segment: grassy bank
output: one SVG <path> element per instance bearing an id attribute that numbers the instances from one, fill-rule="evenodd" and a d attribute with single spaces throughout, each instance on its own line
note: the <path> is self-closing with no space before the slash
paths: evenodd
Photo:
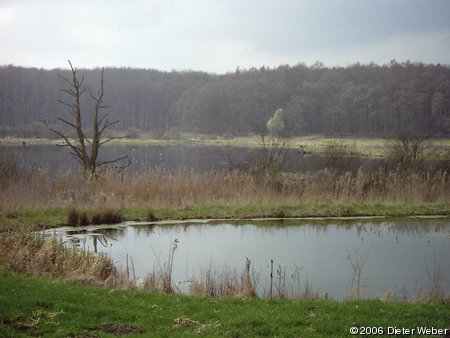
<path id="1" fill-rule="evenodd" d="M 210 298 L 174 295 L 157 294 L 134 290 L 121 291 L 95 287 L 71 285 L 58 281 L 28 277 L 0 270 L 0 304 L 0 336 L 5 337 L 37 336 L 56 337 L 83 336 L 87 337 L 110 336 L 127 333 L 135 337 L 158 336 L 199 336 L 251 337 L 264 336 L 295 337 L 348 337 L 350 327 L 381 327 L 387 332 L 387 327 L 410 328 L 425 326 L 445 329 L 449 327 L 450 310 L 447 304 L 423 304 L 385 303 L 378 301 L 350 301 L 338 302 L 326 300 L 315 301 L 299 300 L 271 300 L 232 298 Z"/>
<path id="2" fill-rule="evenodd" d="M 450 217 L 450 205 L 446 204 L 415 205 L 409 204 L 299 204 L 297 205 L 252 205 L 204 206 L 200 205 L 183 208 L 164 207 L 151 209 L 150 211 L 155 220 L 222 219 L 247 219 L 270 218 L 303 218 L 313 220 L 343 218 L 361 218 L 370 217 L 393 218 L 402 217 L 437 216 Z M 67 225 L 69 206 L 60 208 L 37 208 L 21 212 L 0 212 L 0 230 L 15 229 L 22 227 L 33 228 L 46 228 Z M 149 220 L 149 208 L 124 208 L 117 210 L 126 221 L 145 221 Z M 84 208 L 80 209 L 87 214 L 89 218 L 96 213 L 97 209 Z"/>

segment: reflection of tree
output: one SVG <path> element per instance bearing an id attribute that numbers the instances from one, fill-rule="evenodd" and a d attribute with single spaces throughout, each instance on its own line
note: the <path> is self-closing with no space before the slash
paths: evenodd
<path id="1" fill-rule="evenodd" d="M 109 247 L 108 246 L 108 240 L 107 236 L 94 234 L 95 235 L 92 235 L 93 240 L 94 252 L 97 253 L 98 253 L 98 242 L 105 248 Z"/>
<path id="2" fill-rule="evenodd" d="M 123 228 L 118 229 L 116 228 L 105 228 L 107 229 L 102 229 L 99 231 L 101 234 L 106 236 L 116 241 L 119 240 L 116 238 L 120 237 L 124 237 L 126 236 L 125 232 Z"/>
<path id="3" fill-rule="evenodd" d="M 98 254 L 98 243 L 104 247 L 104 248 L 108 248 L 109 242 L 110 241 L 118 241 L 118 237 L 124 237 L 125 235 L 124 231 L 123 230 L 113 229 L 104 229 L 99 233 L 94 233 L 88 234 L 92 237 L 93 241 L 94 252 Z"/>

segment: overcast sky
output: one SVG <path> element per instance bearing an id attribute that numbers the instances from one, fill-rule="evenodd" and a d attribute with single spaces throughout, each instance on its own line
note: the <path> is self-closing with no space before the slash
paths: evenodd
<path id="1" fill-rule="evenodd" d="M 51 0 L 0 0 L 0 66 L 9 64 L 47 68 L 66 67 L 68 58 L 78 67 L 116 66 L 151 68 L 168 71 L 175 70 L 197 70 L 219 73 L 234 71 L 237 66 L 244 68 L 303 63 L 309 65 L 319 60 L 328 66 L 340 65 L 345 66 L 356 62 L 385 64 L 390 60 L 450 64 L 450 0 L 184 0 L 107 0 L 79 0 L 73 1 Z"/>

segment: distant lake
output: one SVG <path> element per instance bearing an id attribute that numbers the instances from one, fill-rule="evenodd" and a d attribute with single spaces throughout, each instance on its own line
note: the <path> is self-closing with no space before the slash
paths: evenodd
<path id="1" fill-rule="evenodd" d="M 235 165 L 246 165 L 251 157 L 259 150 L 255 148 L 236 146 L 230 146 L 180 145 L 107 145 L 102 148 L 101 159 L 106 160 L 114 159 L 128 154 L 131 161 L 129 171 L 134 172 L 149 169 L 174 170 L 191 170 L 195 172 L 204 172 L 214 170 L 227 170 L 230 164 L 229 157 L 231 157 Z M 0 147 L 0 151 L 8 150 L 16 154 L 24 165 L 37 168 L 42 167 L 47 168 L 51 172 L 55 172 L 70 169 L 77 172 L 80 168 L 79 163 L 69 155 L 69 149 L 52 145 L 9 145 Z M 294 149 L 288 149 L 285 163 L 285 170 L 313 171 L 320 167 L 322 160 L 319 155 L 300 156 L 299 152 Z"/>

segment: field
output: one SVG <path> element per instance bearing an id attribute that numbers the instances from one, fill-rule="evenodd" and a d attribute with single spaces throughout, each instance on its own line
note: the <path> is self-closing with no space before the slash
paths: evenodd
<path id="1" fill-rule="evenodd" d="M 256 337 L 267 336 L 290 337 L 348 337 L 350 327 L 375 327 L 386 334 L 389 327 L 405 328 L 409 329 L 423 327 L 444 329 L 449 327 L 450 310 L 447 303 L 427 304 L 386 303 L 379 301 L 349 301 L 339 302 L 327 300 L 286 300 L 282 299 L 266 300 L 251 298 L 213 298 L 158 294 L 135 290 L 116 290 L 68 284 L 43 278 L 27 277 L 17 274 L 0 270 L 0 278 L 2 285 L 0 289 L 0 336 L 7 337 L 43 336 L 48 337 L 89 337 L 126 335 L 132 337 L 154 336 L 158 337 L 195 336 Z"/>

